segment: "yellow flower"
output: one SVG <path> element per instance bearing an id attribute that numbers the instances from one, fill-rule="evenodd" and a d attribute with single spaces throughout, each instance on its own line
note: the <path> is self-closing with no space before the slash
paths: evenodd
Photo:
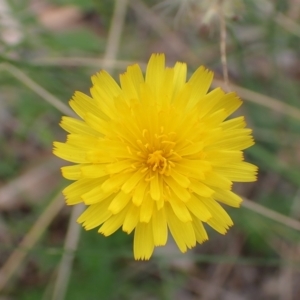
<path id="1" fill-rule="evenodd" d="M 244 161 L 242 150 L 254 144 L 250 129 L 245 128 L 245 122 L 243 116 L 226 120 L 242 103 L 235 93 L 225 93 L 219 88 L 208 92 L 214 73 L 200 66 L 186 83 L 187 65 L 178 61 L 173 68 L 166 68 L 164 54 L 152 54 L 148 64 L 145 77 L 137 64 L 128 67 L 127 72 L 120 75 L 120 87 L 107 72 L 103 71 L 92 77 L 91 97 L 77 91 L 69 104 L 82 120 L 66 117 L 62 118 L 61 126 L 69 133 L 66 143 L 54 142 L 54 155 L 76 164 L 62 168 L 62 173 L 65 178 L 76 181 L 63 190 L 67 204 L 74 205 L 83 202 L 88 207 L 78 220 L 87 231 L 101 225 L 99 232 L 106 236 L 110 235 L 120 228 L 129 234 L 134 230 L 134 259 L 150 259 L 155 246 L 162 246 L 166 244 L 169 230 L 182 253 L 208 239 L 203 223 L 207 224 L 223 235 L 234 224 L 219 202 L 235 207 L 240 205 L 242 199 L 231 191 L 233 181 L 242 182 L 256 181 L 257 167 Z"/>

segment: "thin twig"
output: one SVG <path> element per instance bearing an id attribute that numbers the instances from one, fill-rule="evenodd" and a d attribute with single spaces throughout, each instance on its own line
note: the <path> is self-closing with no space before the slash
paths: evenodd
<path id="1" fill-rule="evenodd" d="M 100 68 L 105 69 L 105 63 L 111 65 L 111 68 L 124 70 L 127 66 L 135 63 L 139 63 L 139 65 L 146 66 L 143 62 L 131 61 L 120 60 L 112 59 L 101 59 L 94 57 L 43 57 L 39 58 L 34 58 L 27 61 L 30 65 L 39 66 L 48 66 L 71 67 L 75 66 L 76 67 L 80 66 L 96 68 Z"/>
<path id="2" fill-rule="evenodd" d="M 282 224 L 295 230 L 300 231 L 300 221 L 294 219 L 274 211 L 259 204 L 249 200 L 250 199 L 243 198 L 242 206 L 272 220 Z"/>
<path id="3" fill-rule="evenodd" d="M 39 85 L 26 75 L 26 74 L 16 67 L 8 63 L 3 63 L 1 64 L 0 65 L 0 72 L 3 71 L 7 71 L 21 82 L 24 84 L 54 107 L 64 114 L 72 116 L 75 116 L 75 114 L 68 106 L 63 103 L 57 98 L 50 93 Z"/>
<path id="4" fill-rule="evenodd" d="M 106 50 L 103 58 L 104 62 L 103 64 L 103 68 L 110 72 L 114 66 L 113 62 L 117 56 L 117 55 L 119 48 L 120 40 L 124 24 L 127 8 L 127 0 L 116 0 L 114 13 L 112 19 L 108 37 L 107 42 Z"/>
<path id="5" fill-rule="evenodd" d="M 69 222 L 67 234 L 65 241 L 64 249 L 64 253 L 59 265 L 58 272 L 55 285 L 52 300 L 61 300 L 65 299 L 68 284 L 71 272 L 71 269 L 73 261 L 78 244 L 81 230 L 81 226 L 75 222 L 84 209 L 84 205 L 77 205 L 73 208 Z"/>
<path id="6" fill-rule="evenodd" d="M 226 29 L 226 23 L 223 8 L 223 0 L 220 0 L 219 3 L 219 13 L 220 33 L 220 49 L 222 66 L 224 82 L 226 87 L 226 91 L 230 91 L 229 83 L 228 68 L 227 62 L 226 43 L 226 34 L 227 36 Z"/>
<path id="7" fill-rule="evenodd" d="M 29 231 L 22 240 L 18 246 L 10 256 L 0 270 L 0 291 L 2 290 L 12 277 L 15 273 L 24 260 L 29 251 L 37 242 L 46 229 L 64 205 L 64 201 L 60 192 L 58 196 L 54 198 L 37 220 Z"/>

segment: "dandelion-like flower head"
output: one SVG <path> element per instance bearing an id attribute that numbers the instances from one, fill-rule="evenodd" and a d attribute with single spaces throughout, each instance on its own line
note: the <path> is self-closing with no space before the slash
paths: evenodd
<path id="1" fill-rule="evenodd" d="M 134 230 L 134 258 L 139 259 L 150 259 L 155 246 L 165 246 L 169 231 L 182 252 L 208 239 L 203 223 L 207 224 L 223 235 L 233 223 L 230 217 L 221 206 L 219 202 L 235 207 L 240 206 L 241 198 L 231 191 L 233 181 L 250 182 L 256 179 L 257 167 L 244 161 L 242 150 L 254 144 L 250 129 L 245 128 L 246 124 L 243 117 L 226 120 L 242 103 L 235 93 L 225 93 L 219 88 L 208 92 L 214 74 L 202 66 L 197 69 L 188 81 L 186 81 L 187 65 L 178 61 L 173 68 L 166 68 L 164 54 L 153 54 L 148 64 L 145 79 L 139 65 L 129 66 L 126 72 L 120 75 L 120 87 L 105 70 L 92 77 L 91 97 L 77 91 L 69 104 L 82 120 L 67 117 L 63 117 L 61 125 L 69 134 L 65 143 L 54 142 L 54 154 L 76 164 L 62 168 L 63 177 L 76 181 L 63 190 L 67 204 L 72 205 L 82 202 L 88 207 L 78 220 L 86 230 L 101 226 L 98 231 L 106 236 L 110 235 L 120 228 L 129 234 Z"/>

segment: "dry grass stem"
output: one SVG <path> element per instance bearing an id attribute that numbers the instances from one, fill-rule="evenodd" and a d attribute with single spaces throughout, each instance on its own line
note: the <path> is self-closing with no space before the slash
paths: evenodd
<path id="1" fill-rule="evenodd" d="M 220 33 L 220 49 L 222 66 L 224 82 L 226 89 L 226 91 L 230 91 L 229 83 L 228 68 L 227 62 L 226 43 L 226 34 L 227 36 L 226 29 L 226 22 L 223 10 L 223 0 L 220 0 L 219 3 L 219 13 Z"/>
<path id="2" fill-rule="evenodd" d="M 114 13 L 113 15 L 109 32 L 105 54 L 103 58 L 104 62 L 103 64 L 103 68 L 107 70 L 107 72 L 111 72 L 111 71 L 114 67 L 113 62 L 117 56 L 118 51 L 121 37 L 122 31 L 124 27 L 124 23 L 127 9 L 127 0 L 116 0 Z"/>
<path id="3" fill-rule="evenodd" d="M 80 66 L 96 68 L 100 68 L 104 69 L 104 64 L 107 63 L 111 65 L 111 68 L 117 69 L 124 70 L 126 69 L 128 65 L 133 65 L 131 64 L 137 63 L 145 68 L 146 64 L 141 62 L 133 61 L 128 61 L 112 59 L 101 59 L 90 57 L 89 58 L 85 57 L 45 57 L 43 58 L 38 58 L 28 61 L 30 64 L 38 66 L 49 66 L 72 67 L 76 67 Z"/>
<path id="4" fill-rule="evenodd" d="M 60 194 L 53 199 L 28 232 L 22 240 L 18 246 L 10 256 L 0 270 L 0 292 L 9 282 L 9 281 L 21 265 L 26 257 L 28 252 L 38 241 L 49 225 L 64 205 L 64 201 L 62 195 Z"/>
<path id="5" fill-rule="evenodd" d="M 52 300 L 61 300 L 65 299 L 65 296 L 71 272 L 72 266 L 73 261 L 78 244 L 81 230 L 81 226 L 75 222 L 84 209 L 84 205 L 76 205 L 72 210 L 71 216 L 69 222 L 68 229 L 65 241 L 64 249 L 64 253 L 59 266 L 56 280 Z"/>
<path id="6" fill-rule="evenodd" d="M 248 199 L 244 198 L 243 197 L 244 201 L 242 202 L 242 206 L 272 220 L 282 224 L 295 230 L 300 231 L 300 222 L 292 218 L 279 213 L 272 210 L 254 202 Z"/>
<path id="7" fill-rule="evenodd" d="M 0 65 L 0 72 L 2 71 L 6 71 L 8 72 L 25 85 L 50 104 L 66 115 L 75 116 L 74 112 L 57 98 L 51 94 L 46 90 L 39 85 L 26 75 L 26 74 L 16 67 L 8 63 L 3 63 L 1 64 Z"/>

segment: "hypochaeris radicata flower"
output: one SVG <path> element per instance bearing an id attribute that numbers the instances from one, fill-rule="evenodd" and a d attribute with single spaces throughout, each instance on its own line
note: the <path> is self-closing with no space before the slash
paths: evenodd
<path id="1" fill-rule="evenodd" d="M 178 61 L 173 68 L 166 68 L 164 54 L 153 54 L 149 60 L 145 77 L 137 64 L 128 67 L 126 72 L 120 75 L 120 85 L 104 70 L 92 77 L 91 97 L 77 91 L 69 104 L 82 120 L 66 117 L 62 117 L 61 127 L 69 133 L 65 143 L 54 142 L 54 155 L 76 164 L 62 168 L 62 173 L 65 178 L 76 181 L 63 190 L 67 204 L 74 205 L 83 202 L 88 207 L 78 220 L 87 231 L 100 226 L 99 232 L 107 237 L 120 228 L 129 234 L 134 230 L 134 259 L 150 259 L 155 246 L 165 246 L 170 232 L 179 248 L 183 252 L 208 239 L 204 223 L 224 235 L 233 222 L 220 203 L 239 208 L 242 199 L 231 191 L 233 182 L 250 182 L 256 180 L 257 167 L 244 161 L 243 150 L 254 144 L 250 129 L 245 128 L 244 117 L 228 118 L 242 103 L 235 93 L 225 93 L 220 87 L 208 92 L 214 74 L 202 66 L 197 69 L 187 82 L 187 65 Z"/>

